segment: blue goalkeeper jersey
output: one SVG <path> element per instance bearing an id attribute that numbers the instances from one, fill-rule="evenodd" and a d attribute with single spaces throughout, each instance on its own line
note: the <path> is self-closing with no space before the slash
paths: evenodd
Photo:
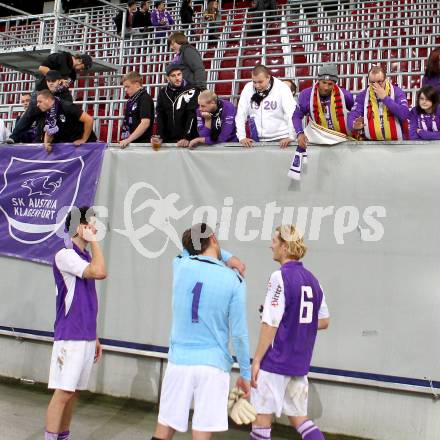
<path id="1" fill-rule="evenodd" d="M 170 340 L 169 361 L 176 364 L 193 365 L 210 365 L 229 372 L 233 363 L 233 358 L 228 348 L 231 341 L 238 362 L 241 376 L 250 381 L 250 361 L 249 344 L 246 315 L 246 287 L 245 282 L 236 272 L 225 266 L 223 262 L 215 258 L 202 256 L 193 256 L 183 253 L 173 261 L 173 295 L 172 304 L 173 316 Z M 223 251 L 222 257 L 225 262 L 231 255 Z"/>

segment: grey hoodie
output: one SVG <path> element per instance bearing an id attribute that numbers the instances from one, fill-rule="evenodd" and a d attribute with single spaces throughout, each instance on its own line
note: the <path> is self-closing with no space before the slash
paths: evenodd
<path id="1" fill-rule="evenodd" d="M 182 72 L 184 79 L 194 86 L 200 89 L 206 89 L 206 79 L 207 77 L 203 61 L 198 51 L 192 45 L 188 44 L 183 44 L 180 48 L 179 54 L 180 56 L 179 64 L 182 66 Z"/>

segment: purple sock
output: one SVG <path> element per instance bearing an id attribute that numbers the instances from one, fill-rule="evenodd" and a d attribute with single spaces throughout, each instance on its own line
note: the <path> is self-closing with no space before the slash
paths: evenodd
<path id="1" fill-rule="evenodd" d="M 45 440 L 58 440 L 58 433 L 53 433 L 46 430 L 45 433 Z"/>
<path id="2" fill-rule="evenodd" d="M 249 440 L 270 440 L 271 438 L 271 428 L 263 427 L 252 427 L 252 430 L 249 436 Z"/>
<path id="3" fill-rule="evenodd" d="M 70 436 L 70 431 L 65 431 L 63 432 L 58 434 L 58 436 L 57 440 L 69 440 Z"/>
<path id="4" fill-rule="evenodd" d="M 325 439 L 322 433 L 319 429 L 311 420 L 307 420 L 298 427 L 297 430 L 301 436 L 303 440 L 325 440 Z"/>

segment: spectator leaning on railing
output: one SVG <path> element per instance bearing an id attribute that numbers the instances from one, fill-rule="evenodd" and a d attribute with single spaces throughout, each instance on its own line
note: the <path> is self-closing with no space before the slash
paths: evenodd
<path id="1" fill-rule="evenodd" d="M 45 113 L 44 140 L 45 149 L 49 154 L 52 150 L 52 143 L 73 143 L 77 146 L 88 142 L 92 142 L 96 141 L 96 137 L 93 131 L 93 120 L 91 116 L 81 110 L 78 105 L 56 98 L 49 90 L 43 90 L 38 92 L 37 101 L 37 105 L 40 110 Z"/>
<path id="2" fill-rule="evenodd" d="M 27 124 L 31 124 L 29 129 L 22 133 L 18 133 L 21 142 L 27 142 L 31 143 L 34 142 L 39 143 L 43 141 L 44 114 L 36 106 L 35 112 L 29 113 L 28 111 L 27 116 L 28 119 Z M 56 97 L 67 102 L 74 102 L 68 86 L 68 82 L 62 78 L 61 73 L 55 70 L 51 70 L 46 73 L 46 83 L 49 91 Z"/>
<path id="3" fill-rule="evenodd" d="M 234 142 L 239 142 L 236 136 L 235 121 L 236 109 L 232 103 L 228 101 L 219 99 L 215 93 L 209 90 L 202 91 L 198 98 L 197 119 L 198 137 L 190 141 L 189 147 L 192 148 L 200 144 L 212 145 L 217 143 Z"/>
<path id="4" fill-rule="evenodd" d="M 150 143 L 151 131 L 154 119 L 154 103 L 151 97 L 143 87 L 142 82 L 142 78 L 140 74 L 136 72 L 129 72 L 123 77 L 122 81 L 125 91 L 129 98 L 125 110 L 124 119 L 121 132 L 122 139 L 119 144 L 121 148 L 125 148 L 131 143 Z"/>
<path id="5" fill-rule="evenodd" d="M 241 144 L 245 147 L 252 147 L 254 141 L 269 142 L 279 141 L 281 148 L 285 148 L 296 139 L 292 122 L 292 117 L 295 110 L 295 105 L 292 94 L 288 86 L 281 81 L 271 75 L 270 71 L 263 65 L 257 65 L 252 72 L 252 81 L 246 84 L 241 94 L 238 105 L 236 118 L 237 136 Z M 249 124 L 249 129 L 251 138 L 246 138 L 246 124 L 247 120 Z"/>
<path id="6" fill-rule="evenodd" d="M 172 64 L 177 64 L 181 67 L 184 79 L 190 84 L 200 89 L 206 89 L 206 80 L 207 76 L 203 62 L 200 54 L 195 47 L 189 44 L 187 37 L 182 32 L 173 32 L 168 39 L 171 49 L 175 55 L 172 61 Z"/>
<path id="7" fill-rule="evenodd" d="M 166 69 L 166 75 L 168 84 L 160 90 L 157 100 L 157 115 L 158 133 L 164 142 L 177 143 L 177 147 L 188 147 L 191 140 L 197 137 L 197 123 L 196 114 L 198 90 L 194 86 L 190 85 L 183 79 L 182 69 L 179 65 L 171 64 Z"/>
<path id="8" fill-rule="evenodd" d="M 410 112 L 410 138 L 413 140 L 440 140 L 440 96 L 434 87 L 428 85 L 419 90 L 417 94 L 416 105 Z"/>
<path id="9" fill-rule="evenodd" d="M 92 58 L 87 54 L 81 54 L 73 55 L 67 52 L 56 52 L 49 55 L 43 63 L 39 66 L 38 70 L 40 75 L 37 79 L 34 92 L 31 97 L 31 101 L 28 110 L 22 116 L 16 125 L 7 143 L 18 142 L 21 134 L 27 131 L 31 126 L 36 116 L 40 113 L 36 104 L 37 94 L 36 92 L 49 89 L 46 79 L 46 75 L 50 70 L 54 70 L 60 73 L 65 85 L 68 86 L 70 82 L 76 80 L 77 72 L 86 71 L 92 67 Z M 68 90 L 71 102 L 73 100 Z"/>
<path id="10" fill-rule="evenodd" d="M 313 86 L 303 90 L 298 97 L 298 104 L 293 116 L 293 123 L 298 139 L 298 146 L 303 149 L 307 148 L 308 139 L 304 133 L 303 124 L 304 117 L 308 117 L 317 124 L 321 126 L 344 134 L 349 135 L 347 120 L 348 112 L 353 106 L 354 101 L 351 93 L 345 89 L 337 85 L 339 77 L 336 65 L 332 64 L 326 64 L 319 68 L 317 81 Z"/>
<path id="11" fill-rule="evenodd" d="M 436 48 L 438 49 L 433 50 L 430 55 L 427 61 L 427 65 L 424 76 L 422 80 L 422 86 L 430 85 L 435 87 L 438 93 L 440 93 L 440 48 Z"/>
<path id="12" fill-rule="evenodd" d="M 356 97 L 355 103 L 348 117 L 348 125 L 350 130 L 354 133 L 364 131 L 364 137 L 368 140 L 383 140 L 387 141 L 409 139 L 408 121 L 409 115 L 408 103 L 404 92 L 397 86 L 393 84 L 387 79 L 385 71 L 381 66 L 375 66 L 370 69 L 368 76 L 369 86 Z"/>
<path id="13" fill-rule="evenodd" d="M 37 120 L 34 120 L 29 129 L 19 135 L 18 142 L 27 143 L 32 143 L 41 141 L 41 138 L 38 137 L 37 128 Z M 24 109 L 23 115 L 29 107 L 31 100 L 31 94 L 26 92 L 21 95 L 20 102 Z M 22 115 L 21 115 L 16 118 L 16 125 L 20 119 Z"/>

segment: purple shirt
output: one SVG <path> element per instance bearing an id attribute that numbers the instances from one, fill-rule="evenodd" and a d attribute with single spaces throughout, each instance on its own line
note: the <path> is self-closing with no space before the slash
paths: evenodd
<path id="1" fill-rule="evenodd" d="M 170 25 L 172 25 L 175 23 L 173 19 L 169 13 L 165 11 L 164 12 L 160 12 L 156 9 L 154 9 L 151 14 L 151 21 L 153 26 L 157 28 L 157 30 L 155 36 L 156 38 L 160 38 L 165 36 L 166 35 L 165 31 L 170 29 Z M 166 20 L 167 22 L 168 23 L 164 25 L 160 23 L 162 20 Z"/>
<path id="2" fill-rule="evenodd" d="M 82 251 L 74 243 L 72 248 L 63 248 L 56 254 L 53 266 L 53 270 L 57 289 L 56 306 L 56 318 L 54 328 L 55 332 L 54 336 L 54 340 L 80 340 L 91 341 L 96 339 L 97 335 L 96 329 L 98 306 L 97 296 L 95 286 L 95 280 L 82 278 L 84 271 L 91 261 L 91 256 L 86 250 Z"/>
<path id="3" fill-rule="evenodd" d="M 293 115 L 293 123 L 296 133 L 299 134 L 303 132 L 303 127 L 302 123 L 304 117 L 309 116 L 313 110 L 310 107 L 310 100 L 313 89 L 313 87 L 309 87 L 301 92 L 298 98 L 298 104 L 295 111 Z M 334 130 L 333 125 L 331 120 L 330 103 L 331 97 L 320 97 L 321 103 L 329 128 Z M 354 100 L 352 94 L 344 88 L 340 87 L 340 89 L 344 95 L 347 111 L 350 111 L 354 103 Z"/>
<path id="4" fill-rule="evenodd" d="M 435 114 L 418 113 L 417 108 L 413 108 L 410 113 L 410 139 L 415 140 L 440 140 L 440 119 L 440 105 L 439 105 Z M 418 128 L 422 131 L 417 132 Z"/>
<path id="5" fill-rule="evenodd" d="M 318 320 L 329 316 L 323 293 L 318 281 L 311 272 L 304 268 L 301 262 L 295 261 L 290 261 L 281 266 L 280 270 L 273 273 L 270 280 L 262 317 L 262 321 L 278 328 L 273 344 L 266 353 L 261 363 L 261 368 L 265 371 L 288 376 L 304 376 L 309 372 L 312 355 L 318 328 Z"/>
<path id="6" fill-rule="evenodd" d="M 205 138 L 205 144 L 212 145 L 212 144 L 228 142 L 238 142 L 236 134 L 235 118 L 236 112 L 236 108 L 231 102 L 224 100 L 220 100 L 223 108 L 219 119 L 220 123 L 220 133 L 218 139 L 215 141 L 211 139 L 211 129 L 206 127 L 204 119 L 201 115 L 199 106 L 196 111 L 197 115 L 197 125 L 199 136 Z"/>
<path id="7" fill-rule="evenodd" d="M 383 103 L 394 116 L 402 123 L 409 118 L 409 111 L 407 99 L 405 93 L 397 86 L 393 84 L 394 90 L 394 100 L 388 96 L 383 100 Z M 348 116 L 348 125 L 350 130 L 353 130 L 354 121 L 359 117 L 364 118 L 364 111 L 366 95 L 369 88 L 365 89 L 356 98 L 354 105 Z M 378 99 L 378 104 L 382 101 Z"/>
<path id="8" fill-rule="evenodd" d="M 429 85 L 435 87 L 438 93 L 440 93 L 440 75 L 436 75 L 438 76 L 434 76 L 428 77 L 429 76 L 424 76 L 422 80 L 422 87 L 425 86 Z"/>

